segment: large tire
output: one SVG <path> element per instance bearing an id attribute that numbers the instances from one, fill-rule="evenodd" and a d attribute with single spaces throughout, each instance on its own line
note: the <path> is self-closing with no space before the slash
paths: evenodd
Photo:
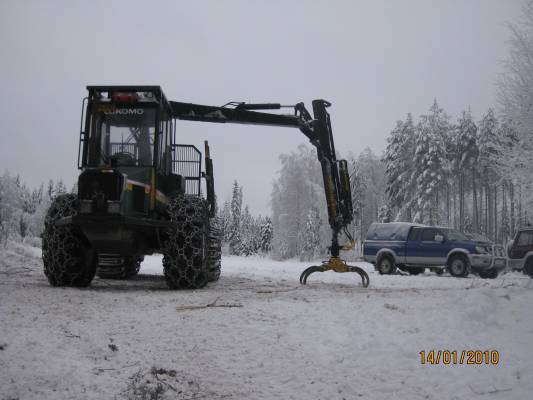
<path id="1" fill-rule="evenodd" d="M 167 284 L 171 289 L 196 289 L 203 288 L 207 283 L 209 279 L 208 246 L 209 220 L 207 203 L 204 199 L 194 196 L 183 195 L 172 199 L 168 207 L 169 219 L 173 226 L 167 229 L 162 249 L 164 273 Z"/>
<path id="2" fill-rule="evenodd" d="M 455 255 L 450 258 L 447 268 L 451 276 L 458 277 L 468 277 L 470 270 L 469 262 L 465 255 Z"/>
<path id="3" fill-rule="evenodd" d="M 380 274 L 384 275 L 389 274 L 394 274 L 396 270 L 396 266 L 393 258 L 389 255 L 385 255 L 381 257 L 380 258 L 377 265 L 377 269 L 379 273 Z"/>
<path id="4" fill-rule="evenodd" d="M 480 278 L 487 279 L 495 279 L 498 275 L 498 270 L 495 268 L 487 270 L 480 270 L 478 274 L 479 274 Z"/>
<path id="5" fill-rule="evenodd" d="M 127 260 L 126 269 L 126 278 L 129 278 L 135 276 L 139 273 L 141 266 L 142 261 L 144 260 L 144 256 L 136 256 L 132 257 Z"/>
<path id="6" fill-rule="evenodd" d="M 96 270 L 95 255 L 81 233 L 77 231 L 71 226 L 56 226 L 56 222 L 61 218 L 74 215 L 77 201 L 76 196 L 71 194 L 56 196 L 51 205 L 45 219 L 45 226 L 43 234 L 42 252 L 44 272 L 52 286 L 65 286 L 84 287 L 88 286 L 94 277 Z"/>
<path id="7" fill-rule="evenodd" d="M 220 276 L 221 272 L 221 258 L 222 250 L 220 230 L 219 230 L 217 221 L 213 219 L 210 226 L 209 233 L 208 266 L 209 264 L 209 282 L 213 282 L 218 280 Z"/>
<path id="8" fill-rule="evenodd" d="M 524 273 L 533 278 L 533 257 L 529 257 L 526 261 L 523 269 Z"/>

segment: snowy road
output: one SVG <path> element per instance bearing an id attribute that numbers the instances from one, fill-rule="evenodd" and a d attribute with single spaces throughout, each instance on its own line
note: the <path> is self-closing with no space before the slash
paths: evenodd
<path id="1" fill-rule="evenodd" d="M 533 393 L 533 285 L 523 274 L 511 273 L 495 280 L 461 279 L 427 273 L 421 276 L 379 276 L 366 265 L 371 281 L 369 289 L 361 288 L 358 275 L 314 274 L 306 287 L 298 284 L 299 273 L 309 264 L 295 262 L 277 262 L 265 259 L 228 257 L 223 260 L 223 274 L 219 282 L 199 291 L 169 291 L 165 286 L 158 256 L 148 257 L 136 279 L 129 281 L 95 280 L 89 289 L 51 288 L 42 273 L 37 250 L 20 248 L 0 253 L 0 399 L 297 399 L 526 399 Z M 499 365 L 421 365 L 419 351 L 439 350 L 498 350 L 500 355 Z M 217 299 L 217 305 L 231 305 L 243 307 L 216 307 L 177 311 L 177 305 L 206 305 Z"/>

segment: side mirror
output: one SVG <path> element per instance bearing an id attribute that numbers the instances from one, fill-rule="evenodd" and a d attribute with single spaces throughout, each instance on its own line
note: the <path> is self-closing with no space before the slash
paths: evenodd
<path id="1" fill-rule="evenodd" d="M 445 236 L 439 235 L 435 235 L 435 241 L 441 243 L 443 243 L 445 238 L 443 237 Z"/>

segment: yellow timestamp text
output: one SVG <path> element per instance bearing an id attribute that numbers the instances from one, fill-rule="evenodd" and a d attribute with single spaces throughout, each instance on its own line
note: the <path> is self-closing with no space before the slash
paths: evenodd
<path id="1" fill-rule="evenodd" d="M 448 350 L 431 350 L 427 351 L 423 350 L 419 352 L 420 360 L 422 365 L 483 365 L 491 365 L 496 366 L 499 364 L 500 358 L 499 351 L 493 350 L 463 350 L 459 351 L 455 350 L 452 351 Z"/>

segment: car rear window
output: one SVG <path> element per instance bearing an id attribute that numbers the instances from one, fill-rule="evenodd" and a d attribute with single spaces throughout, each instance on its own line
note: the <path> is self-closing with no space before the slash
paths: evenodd
<path id="1" fill-rule="evenodd" d="M 369 240 L 397 241 L 407 241 L 407 236 L 412 225 L 399 223 L 373 223 L 369 228 L 366 239 Z"/>

